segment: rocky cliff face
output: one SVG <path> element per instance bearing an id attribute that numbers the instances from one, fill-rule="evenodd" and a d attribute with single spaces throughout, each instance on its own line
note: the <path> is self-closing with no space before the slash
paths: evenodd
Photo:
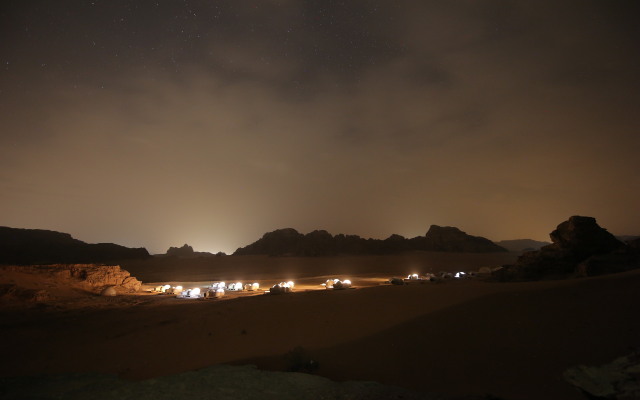
<path id="1" fill-rule="evenodd" d="M 71 293 L 75 291 L 99 294 L 104 288 L 113 287 L 117 293 L 132 293 L 140 290 L 142 283 L 128 272 L 117 265 L 69 264 L 60 265 L 44 265 L 6 266 L 0 267 L 0 298 L 4 300 L 31 301 L 36 302 L 43 301 L 58 297 L 63 293 Z"/>
<path id="2" fill-rule="evenodd" d="M 17 264 L 21 265 L 34 264 L 79 263 L 107 263 L 120 260 L 131 259 L 139 259 L 149 257 L 147 250 L 143 248 L 130 248 L 110 243 L 89 244 L 73 238 L 69 234 L 46 230 L 30 229 L 21 229 L 5 227 L 0 227 L 0 264 Z"/>
<path id="3" fill-rule="evenodd" d="M 134 277 L 132 277 L 128 271 L 124 270 L 118 265 L 73 264 L 59 264 L 56 265 L 5 266 L 1 268 L 5 271 L 31 275 L 35 277 L 49 278 L 55 281 L 63 282 L 68 281 L 72 283 L 79 283 L 89 288 L 102 289 L 107 286 L 115 286 L 124 291 L 131 292 L 135 292 L 139 290 L 142 283 Z"/>
<path id="4" fill-rule="evenodd" d="M 543 247 L 537 251 L 525 252 L 513 266 L 508 266 L 496 274 L 500 279 L 509 280 L 531 280 L 581 275 L 593 275 L 636 268 L 638 263 L 637 251 L 631 246 L 621 242 L 605 229 L 601 228 L 596 222 L 595 218 L 582 216 L 573 216 L 561 223 L 555 230 L 550 233 L 552 244 Z"/>
<path id="5" fill-rule="evenodd" d="M 291 228 L 281 229 L 264 234 L 262 238 L 251 244 L 236 251 L 233 255 L 310 256 L 323 256 L 343 254 L 357 255 L 372 254 L 395 254 L 400 252 L 421 250 L 427 251 L 462 252 L 503 252 L 508 251 L 485 238 L 468 235 L 457 228 L 432 225 L 425 236 L 409 239 L 395 234 L 384 240 L 362 238 L 356 235 L 345 235 L 341 234 L 333 236 L 325 230 L 317 230 L 304 235 Z"/>

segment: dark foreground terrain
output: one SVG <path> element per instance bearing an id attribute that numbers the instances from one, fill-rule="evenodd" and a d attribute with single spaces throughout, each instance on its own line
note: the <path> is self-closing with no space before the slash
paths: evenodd
<path id="1" fill-rule="evenodd" d="M 417 283 L 403 286 L 381 285 L 386 277 L 433 270 L 459 269 L 464 265 L 488 266 L 501 264 L 495 260 L 458 255 L 437 254 L 431 258 L 424 254 L 407 256 L 311 259 L 252 257 L 220 257 L 217 266 L 200 261 L 185 263 L 178 269 L 179 258 L 153 266 L 142 261 L 125 267 L 145 283 L 164 281 L 260 280 L 277 282 L 286 279 L 300 279 L 309 283 L 301 290 L 282 296 L 261 295 L 223 300 L 181 300 L 162 295 L 123 295 L 112 298 L 88 297 L 77 305 L 56 306 L 55 301 L 27 307 L 5 307 L 1 313 L 3 356 L 0 371 L 6 388 L 23 388 L 36 375 L 43 374 L 48 385 L 58 373 L 92 373 L 113 374 L 129 380 L 144 380 L 197 370 L 220 364 L 242 365 L 253 364 L 263 369 L 308 372 L 337 381 L 372 381 L 426 394 L 439 393 L 447 397 L 490 394 L 505 399 L 583 399 L 583 395 L 563 379 L 563 372 L 574 365 L 601 365 L 640 347 L 640 271 L 598 277 L 555 281 L 501 283 L 478 280 L 448 280 L 441 283 Z M 363 283 L 357 289 L 337 291 L 307 289 L 344 270 L 338 277 Z M 61 381 L 77 389 L 82 384 L 66 376 Z M 288 398 L 265 390 L 261 398 Z M 167 387 L 143 381 L 146 389 Z M 402 392 L 387 392 L 391 398 L 400 398 Z M 226 397 L 243 398 L 238 391 Z M 213 385 L 197 378 L 200 385 Z"/>

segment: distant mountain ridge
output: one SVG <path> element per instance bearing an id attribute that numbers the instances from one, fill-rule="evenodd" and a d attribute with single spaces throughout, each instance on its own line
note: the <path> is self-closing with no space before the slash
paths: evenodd
<path id="1" fill-rule="evenodd" d="M 552 242 L 538 241 L 531 239 L 516 239 L 512 240 L 504 240 L 496 242 L 495 243 L 500 246 L 505 248 L 510 251 L 516 252 L 523 251 L 527 251 L 538 250 L 542 247 L 550 244 Z"/>
<path id="2" fill-rule="evenodd" d="M 5 227 L 0 227 L 0 264 L 16 264 L 20 265 L 31 264 L 78 263 L 104 263 L 120 260 L 145 258 L 150 256 L 146 248 L 131 248 L 111 243 L 89 244 L 73 238 L 70 234 L 47 230 L 35 229 L 25 229 Z"/>
<path id="3" fill-rule="evenodd" d="M 455 227 L 443 227 L 432 224 L 426 235 L 408 239 L 400 235 L 394 234 L 384 240 L 376 239 L 365 239 L 355 235 L 338 234 L 334 236 L 324 230 L 316 230 L 304 235 L 292 228 L 279 229 L 265 234 L 257 241 L 244 247 L 238 248 L 232 255 L 306 256 L 350 255 L 373 254 L 394 254 L 406 251 L 479 252 L 477 253 L 498 252 L 504 252 L 508 250 L 483 237 L 469 235 Z"/>

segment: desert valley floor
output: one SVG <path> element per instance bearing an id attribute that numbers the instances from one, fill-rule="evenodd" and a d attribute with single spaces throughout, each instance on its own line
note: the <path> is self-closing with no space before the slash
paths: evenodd
<path id="1" fill-rule="evenodd" d="M 584 396 L 563 379 L 563 371 L 575 365 L 601 365 L 640 347 L 640 271 L 590 278 L 551 281 L 503 283 L 475 279 L 417 283 L 401 286 L 384 284 L 392 276 L 441 271 L 470 271 L 510 263 L 517 257 L 512 253 L 488 254 L 413 253 L 408 255 L 310 258 L 245 256 L 187 260 L 157 259 L 121 264 L 149 288 L 159 283 L 205 285 L 218 280 L 260 282 L 263 289 L 282 280 L 295 280 L 295 293 L 278 296 L 238 294 L 219 300 L 183 300 L 167 295 L 144 293 L 111 297 L 59 290 L 59 302 L 37 307 L 2 306 L 1 314 L 3 354 L 0 375 L 6 377 L 77 372 L 101 372 L 138 380 L 190 371 L 218 364 L 255 365 L 262 369 L 287 371 L 296 362 L 314 360 L 313 373 L 336 381 L 353 380 L 373 381 L 428 393 L 440 393 L 448 397 L 489 394 L 506 399 L 580 399 Z M 352 279 L 355 290 L 323 290 L 319 284 L 332 277 Z"/>

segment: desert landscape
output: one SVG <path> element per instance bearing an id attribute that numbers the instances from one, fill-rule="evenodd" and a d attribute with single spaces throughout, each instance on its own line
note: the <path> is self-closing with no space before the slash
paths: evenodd
<path id="1" fill-rule="evenodd" d="M 640 2 L 631 0 L 453 0 L 193 0 L 171 1 L 103 0 L 6 0 L 0 5 L 0 400 L 268 400 L 623 400 L 640 399 L 640 158 Z"/>
<path id="2" fill-rule="evenodd" d="M 147 382 L 151 379 L 176 379 L 182 374 L 222 365 L 288 373 L 292 377 L 302 373 L 330 379 L 320 387 L 347 381 L 377 382 L 375 393 L 401 396 L 389 388 L 417 398 L 583 399 L 583 394 L 564 377 L 568 369 L 579 366 L 600 366 L 635 351 L 640 343 L 640 291 L 640 270 L 577 278 L 530 281 L 499 281 L 501 267 L 530 259 L 514 252 L 462 253 L 427 251 L 388 255 L 312 257 L 272 257 L 264 255 L 191 257 L 154 257 L 121 262 L 122 267 L 90 265 L 8 266 L 0 268 L 2 283 L 15 285 L 2 296 L 3 361 L 0 373 L 8 386 L 25 390 L 20 377 L 61 376 L 73 383 L 73 376 L 58 374 L 96 373 L 114 375 L 127 382 Z M 260 283 L 260 291 L 227 291 L 222 298 L 185 298 L 156 291 L 158 286 L 208 289 L 216 281 Z M 581 236 L 580 220 L 573 217 L 551 236 Z M 269 296 L 269 287 L 283 281 L 295 281 L 293 292 Z M 344 290 L 326 289 L 321 284 L 333 278 L 351 280 L 352 287 Z M 392 277 L 406 278 L 414 273 L 431 279 L 403 279 L 399 285 L 389 283 Z M 98 295 L 105 286 L 117 290 L 116 296 Z M 546 255 L 558 242 L 537 251 Z M 465 271 L 468 277 L 455 279 L 453 273 Z"/>

